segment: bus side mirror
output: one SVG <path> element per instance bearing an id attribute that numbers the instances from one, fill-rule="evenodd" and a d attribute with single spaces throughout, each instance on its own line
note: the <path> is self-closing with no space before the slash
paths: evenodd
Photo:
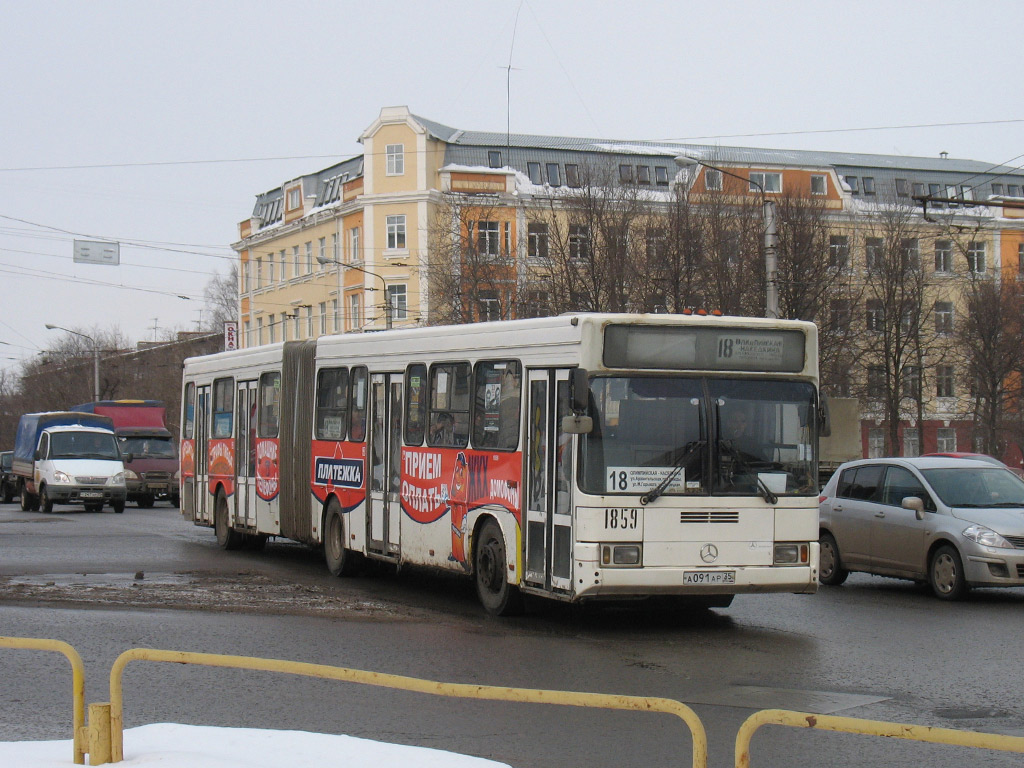
<path id="1" fill-rule="evenodd" d="M 828 403 L 830 399 L 825 395 L 821 395 L 819 407 L 819 437 L 829 437 L 831 434 L 831 423 Z"/>
<path id="2" fill-rule="evenodd" d="M 570 406 L 574 414 L 581 414 L 585 413 L 588 407 L 589 384 L 588 373 L 586 369 L 580 368 L 576 368 L 571 371 L 570 388 L 570 397 L 571 401 Z"/>

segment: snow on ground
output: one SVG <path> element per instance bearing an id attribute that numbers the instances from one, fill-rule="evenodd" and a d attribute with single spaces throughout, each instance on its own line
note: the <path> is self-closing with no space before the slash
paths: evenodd
<path id="1" fill-rule="evenodd" d="M 405 768 L 495 768 L 506 764 L 440 750 L 391 744 L 347 736 L 303 732 L 214 727 L 173 724 L 154 724 L 126 730 L 124 734 L 124 760 L 120 765 L 132 768 L 280 768 L 284 766 L 323 765 L 343 765 L 347 768 L 380 768 L 384 766 L 401 766 Z M 74 768 L 72 740 L 32 742 L 0 742 L 0 766 L 7 768 Z"/>

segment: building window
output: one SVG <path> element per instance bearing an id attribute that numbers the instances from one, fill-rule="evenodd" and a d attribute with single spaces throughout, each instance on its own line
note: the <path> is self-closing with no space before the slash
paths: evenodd
<path id="1" fill-rule="evenodd" d="M 766 193 L 782 193 L 782 177 L 781 173 L 764 172 L 751 172 L 749 176 L 751 192 L 759 192 L 763 190 Z"/>
<path id="2" fill-rule="evenodd" d="M 952 272 L 953 268 L 953 252 L 952 241 L 948 240 L 935 240 L 935 271 L 941 273 L 948 274 Z"/>
<path id="3" fill-rule="evenodd" d="M 404 249 L 406 246 L 406 215 L 388 215 L 386 219 L 387 236 L 386 247 L 390 250 Z"/>
<path id="4" fill-rule="evenodd" d="M 926 189 L 924 183 L 914 182 L 912 185 L 912 193 L 913 197 L 923 197 L 926 193 Z"/>
<path id="5" fill-rule="evenodd" d="M 825 195 L 827 192 L 827 184 L 826 175 L 812 174 L 810 178 L 810 190 L 812 195 Z"/>
<path id="6" fill-rule="evenodd" d="M 721 191 L 723 184 L 723 174 L 719 171 L 715 169 L 705 168 L 704 173 L 704 179 L 705 189 L 708 191 Z"/>
<path id="7" fill-rule="evenodd" d="M 318 304 L 319 316 L 319 324 L 320 328 L 319 333 L 321 335 L 327 335 L 327 313 L 326 302 L 322 302 Z"/>
<path id="8" fill-rule="evenodd" d="M 530 223 L 528 226 L 528 257 L 538 259 L 547 259 L 549 255 L 549 235 L 547 223 Z"/>
<path id="9" fill-rule="evenodd" d="M 360 294 L 353 294 L 349 296 L 349 316 L 347 320 L 348 327 L 352 330 L 360 328 L 362 324 L 362 315 L 360 305 Z"/>
<path id="10" fill-rule="evenodd" d="M 836 333 L 844 333 L 849 330 L 851 319 L 851 302 L 847 299 L 837 299 L 830 301 L 830 308 L 829 331 Z"/>
<path id="11" fill-rule="evenodd" d="M 301 187 L 297 186 L 289 189 L 287 193 L 287 207 L 288 211 L 293 211 L 299 209 L 302 203 L 301 196 Z"/>
<path id="12" fill-rule="evenodd" d="M 531 184 L 538 185 L 542 185 L 543 181 L 541 169 L 541 164 L 538 162 L 528 162 L 528 173 Z"/>
<path id="13" fill-rule="evenodd" d="M 936 396 L 949 398 L 955 396 L 954 375 L 954 368 L 950 365 L 940 365 L 936 367 Z"/>
<path id="14" fill-rule="evenodd" d="M 285 313 L 282 312 L 280 316 L 281 336 L 281 341 L 288 341 L 288 329 L 287 320 L 289 316 Z"/>
<path id="15" fill-rule="evenodd" d="M 280 279 L 282 283 L 288 279 L 287 271 L 288 267 L 288 263 L 286 254 L 286 250 L 282 249 L 279 253 L 280 271 Z"/>
<path id="16" fill-rule="evenodd" d="M 645 230 L 645 249 L 647 258 L 653 262 L 662 263 L 662 260 L 666 258 L 668 250 L 668 239 L 666 231 L 663 227 L 647 227 Z"/>
<path id="17" fill-rule="evenodd" d="M 864 265 L 869 272 L 876 272 L 881 271 L 886 262 L 886 242 L 881 238 L 864 238 Z"/>
<path id="18" fill-rule="evenodd" d="M 641 185 L 650 185 L 651 183 L 650 167 L 645 165 L 639 165 L 637 168 L 637 183 Z"/>
<path id="19" fill-rule="evenodd" d="M 866 327 L 868 331 L 877 332 L 881 332 L 884 327 L 884 308 L 882 300 L 870 299 L 866 303 Z"/>
<path id="20" fill-rule="evenodd" d="M 656 185 L 661 186 L 669 186 L 669 179 L 668 168 L 664 166 L 655 166 L 655 177 Z"/>
<path id="21" fill-rule="evenodd" d="M 973 201 L 974 197 L 973 188 L 968 185 L 960 185 L 960 197 L 966 201 Z"/>
<path id="22" fill-rule="evenodd" d="M 908 366 L 904 369 L 903 392 L 903 396 L 916 401 L 921 397 L 921 369 L 917 366 Z"/>
<path id="23" fill-rule="evenodd" d="M 393 320 L 406 320 L 408 317 L 408 303 L 407 286 L 403 284 L 388 285 L 387 294 L 391 314 Z"/>
<path id="24" fill-rule="evenodd" d="M 1004 185 L 1000 183 L 992 183 L 992 195 L 1000 196 L 1004 194 Z"/>
<path id="25" fill-rule="evenodd" d="M 549 315 L 550 298 L 548 293 L 544 291 L 531 291 L 527 292 L 521 316 L 525 318 L 544 317 Z"/>
<path id="26" fill-rule="evenodd" d="M 849 265 L 849 237 L 841 235 L 832 235 L 830 239 L 829 251 L 830 257 L 830 267 L 834 269 L 847 269 Z"/>
<path id="27" fill-rule="evenodd" d="M 304 274 L 312 274 L 313 270 L 313 250 L 312 241 L 307 241 L 305 244 L 305 270 Z"/>
<path id="28" fill-rule="evenodd" d="M 267 324 L 268 328 L 268 342 L 273 344 L 276 340 L 275 315 L 272 314 L 268 316 Z"/>
<path id="29" fill-rule="evenodd" d="M 590 256 L 590 232 L 588 227 L 584 225 L 570 225 L 568 238 L 569 254 L 570 258 L 575 259 L 588 259 Z"/>
<path id="30" fill-rule="evenodd" d="M 955 428 L 945 427 L 937 429 L 936 433 L 937 443 L 937 451 L 941 453 L 956 452 L 957 448 L 956 432 Z"/>
<path id="31" fill-rule="evenodd" d="M 863 194 L 868 195 L 875 195 L 875 185 L 873 177 L 862 177 L 862 184 Z"/>
<path id="32" fill-rule="evenodd" d="M 292 248 L 293 272 L 293 277 L 299 277 L 301 274 L 301 266 L 300 247 L 296 245 Z"/>
<path id="33" fill-rule="evenodd" d="M 339 247 L 339 242 L 338 233 L 331 234 L 331 250 L 330 257 L 333 262 L 337 262 L 340 260 Z"/>
<path id="34" fill-rule="evenodd" d="M 275 254 L 271 251 L 268 255 L 268 267 L 267 271 L 268 275 L 268 285 L 274 285 L 276 281 L 275 268 Z"/>
<path id="35" fill-rule="evenodd" d="M 551 186 L 556 187 L 561 185 L 559 167 L 558 163 L 548 163 L 546 165 L 547 183 Z"/>
<path id="36" fill-rule="evenodd" d="M 351 261 L 357 262 L 361 262 L 360 241 L 360 227 L 353 227 L 350 231 L 349 243 L 350 251 L 349 257 Z"/>
<path id="37" fill-rule="evenodd" d="M 329 261 L 327 254 L 327 241 L 325 236 L 318 239 L 318 263 L 321 271 L 325 269 L 326 265 Z"/>
<path id="38" fill-rule="evenodd" d="M 256 345 L 263 345 L 263 318 L 257 318 L 256 325 Z"/>
<path id="39" fill-rule="evenodd" d="M 489 257 L 498 257 L 500 254 L 500 229 L 499 222 L 495 221 L 477 221 L 477 254 Z"/>
<path id="40" fill-rule="evenodd" d="M 331 314 L 333 319 L 332 326 L 332 333 L 340 333 L 342 329 L 341 327 L 340 308 L 339 302 L 336 298 L 331 300 Z"/>
<path id="41" fill-rule="evenodd" d="M 914 271 L 920 269 L 920 257 L 919 240 L 916 238 L 905 238 L 901 240 L 900 247 L 901 265 L 904 272 Z"/>
<path id="42" fill-rule="evenodd" d="M 565 168 L 566 184 L 572 188 L 577 188 L 581 187 L 581 181 L 578 164 L 566 164 Z"/>
<path id="43" fill-rule="evenodd" d="M 867 397 L 875 399 L 879 399 L 885 396 L 885 370 L 882 366 L 872 365 L 867 368 Z"/>
<path id="44" fill-rule="evenodd" d="M 908 180 L 903 178 L 895 178 L 895 188 L 897 196 L 902 197 L 908 197 L 909 193 Z"/>
<path id="45" fill-rule="evenodd" d="M 885 456 L 885 429 L 876 427 L 868 429 L 868 458 L 880 458 Z"/>
<path id="46" fill-rule="evenodd" d="M 935 329 L 937 333 L 947 335 L 953 333 L 954 315 L 954 307 L 952 302 L 938 301 L 934 304 L 935 320 Z"/>
<path id="47" fill-rule="evenodd" d="M 619 164 L 619 179 L 621 184 L 633 184 L 633 166 L 628 164 Z"/>
<path id="48" fill-rule="evenodd" d="M 488 164 L 490 168 L 501 168 L 502 164 L 501 151 L 492 150 L 488 152 Z"/>
<path id="49" fill-rule="evenodd" d="M 852 193 L 859 193 L 859 182 L 858 177 L 854 176 L 847 176 L 843 178 L 845 182 L 850 189 Z"/>
<path id="50" fill-rule="evenodd" d="M 479 291 L 477 300 L 478 302 L 479 320 L 483 322 L 497 321 L 501 319 L 501 307 L 499 295 L 496 291 L 485 291 Z"/>
<path id="51" fill-rule="evenodd" d="M 912 428 L 908 427 L 903 429 L 903 456 L 908 457 L 915 457 L 920 455 L 920 432 L 918 428 Z"/>
<path id="52" fill-rule="evenodd" d="M 291 315 L 293 322 L 293 336 L 295 340 L 300 340 L 302 337 L 302 324 L 300 312 L 301 312 L 301 308 L 296 308 L 293 315 Z"/>
<path id="53" fill-rule="evenodd" d="M 386 147 L 386 175 L 391 176 L 404 175 L 404 144 L 388 144 Z"/>
<path id="54" fill-rule="evenodd" d="M 1024 243 L 1018 244 L 1018 250 L 1017 254 L 1018 258 L 1018 277 L 1024 276 Z"/>
<path id="55" fill-rule="evenodd" d="M 1009 184 L 1007 187 L 1007 192 L 1008 196 L 1013 197 L 1021 197 L 1021 186 L 1013 184 Z"/>
<path id="56" fill-rule="evenodd" d="M 256 259 L 255 264 L 255 288 L 258 290 L 263 288 L 263 282 L 262 257 Z"/>
<path id="57" fill-rule="evenodd" d="M 982 274 L 986 273 L 985 242 L 971 241 L 968 246 L 966 257 L 967 257 L 968 267 L 969 272 L 976 275 Z"/>

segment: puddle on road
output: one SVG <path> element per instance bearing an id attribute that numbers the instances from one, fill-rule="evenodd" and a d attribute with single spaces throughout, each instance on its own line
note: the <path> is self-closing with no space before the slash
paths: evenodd
<path id="1" fill-rule="evenodd" d="M 51 587 L 123 587 L 138 583 L 157 585 L 180 585 L 189 584 L 192 577 L 185 574 L 161 573 L 133 573 L 107 573 L 45 574 L 26 576 L 6 577 L 4 580 L 6 584 L 14 586 Z"/>

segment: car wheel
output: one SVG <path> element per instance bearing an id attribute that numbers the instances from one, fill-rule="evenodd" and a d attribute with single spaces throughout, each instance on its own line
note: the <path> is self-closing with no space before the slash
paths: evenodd
<path id="1" fill-rule="evenodd" d="M 329 502 L 324 521 L 324 556 L 329 572 L 336 576 L 351 576 L 358 570 L 359 553 L 353 552 L 346 547 L 346 522 L 339 503 L 336 498 L 332 498 Z"/>
<path id="2" fill-rule="evenodd" d="M 838 546 L 833 535 L 824 531 L 820 536 L 819 543 L 820 547 L 819 566 L 819 582 L 824 585 L 833 586 L 841 585 L 848 577 L 849 571 L 842 567 Z"/>
<path id="3" fill-rule="evenodd" d="M 115 513 L 120 514 L 124 512 L 125 506 L 125 500 L 119 500 L 111 503 L 112 508 Z"/>
<path id="4" fill-rule="evenodd" d="M 53 501 L 50 497 L 47 487 L 44 485 L 40 490 L 38 505 L 43 513 L 48 514 L 52 513 L 53 509 Z"/>
<path id="5" fill-rule="evenodd" d="M 929 568 L 929 581 L 933 592 L 938 598 L 951 601 L 963 599 L 969 590 L 960 556 L 956 549 L 949 545 L 943 545 L 936 550 L 932 557 Z"/>
<path id="6" fill-rule="evenodd" d="M 8 504 L 12 501 L 14 497 L 14 493 L 12 489 L 9 485 L 5 484 L 3 490 L 3 503 Z"/>
<path id="7" fill-rule="evenodd" d="M 506 551 L 502 531 L 495 519 L 488 519 L 483 525 L 472 547 L 473 553 L 475 578 L 478 597 L 489 614 L 503 616 L 521 614 L 523 610 L 522 595 L 516 586 L 509 584 L 506 573 Z"/>
<path id="8" fill-rule="evenodd" d="M 224 550 L 234 550 L 241 547 L 243 540 L 243 535 L 231 528 L 228 513 L 228 504 L 225 496 L 222 492 L 217 495 L 215 517 L 215 532 L 218 545 Z"/>

